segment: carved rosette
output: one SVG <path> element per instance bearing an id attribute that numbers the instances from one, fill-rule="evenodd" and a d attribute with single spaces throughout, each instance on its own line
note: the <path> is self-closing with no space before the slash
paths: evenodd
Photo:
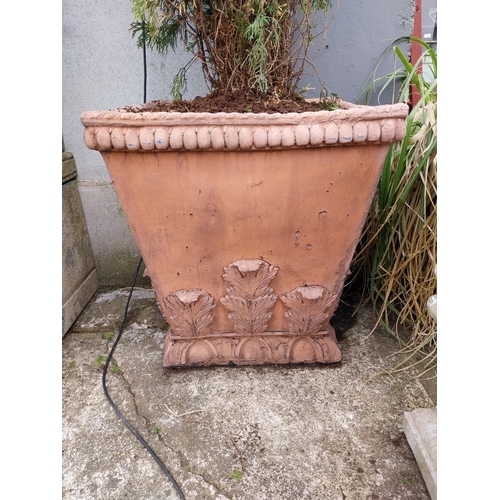
<path id="1" fill-rule="evenodd" d="M 211 312 L 215 305 L 214 298 L 204 290 L 196 289 L 178 290 L 163 299 L 166 320 L 171 324 L 165 343 L 164 366 L 200 366 L 233 364 L 240 365 L 256 365 L 270 363 L 310 363 L 315 362 L 328 363 L 340 361 L 341 357 L 334 331 L 328 320 L 337 296 L 322 286 L 301 286 L 279 297 L 288 310 L 284 313 L 289 325 L 289 331 L 267 331 L 268 322 L 272 315 L 271 309 L 278 298 L 269 285 L 280 269 L 260 259 L 238 260 L 224 268 L 223 278 L 230 284 L 224 297 L 220 297 L 220 303 L 229 310 L 228 317 L 234 324 L 234 331 L 230 333 L 211 331 L 212 316 Z"/>
<path id="2" fill-rule="evenodd" d="M 223 278 L 230 283 L 226 296 L 221 298 L 220 302 L 231 311 L 227 316 L 234 323 L 235 333 L 242 335 L 262 335 L 267 327 L 268 322 L 272 315 L 269 311 L 276 301 L 277 297 L 269 286 L 269 282 L 275 277 L 279 269 L 262 260 L 255 259 L 236 261 L 224 269 Z"/>

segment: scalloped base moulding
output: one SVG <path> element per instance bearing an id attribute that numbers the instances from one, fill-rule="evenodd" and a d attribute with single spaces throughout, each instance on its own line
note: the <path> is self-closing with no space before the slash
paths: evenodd
<path id="1" fill-rule="evenodd" d="M 188 366 L 264 364 L 271 363 L 338 362 L 342 358 L 330 320 L 337 307 L 350 263 L 368 212 L 390 144 L 405 138 L 408 107 L 403 104 L 368 107 L 343 103 L 339 110 L 288 114 L 190 113 L 139 112 L 107 111 L 82 113 L 85 144 L 102 154 L 126 216 L 144 260 L 163 316 L 170 325 L 165 344 L 164 366 Z"/>

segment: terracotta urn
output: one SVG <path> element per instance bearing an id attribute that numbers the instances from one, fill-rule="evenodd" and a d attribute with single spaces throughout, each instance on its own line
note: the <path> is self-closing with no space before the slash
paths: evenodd
<path id="1" fill-rule="evenodd" d="M 164 366 L 247 365 L 285 363 L 337 362 L 342 358 L 330 319 L 337 308 L 350 263 L 380 178 L 381 169 L 390 144 L 405 138 L 408 107 L 404 104 L 369 107 L 341 102 L 340 110 L 282 114 L 142 112 L 139 105 L 136 113 L 123 110 L 86 112 L 81 115 L 86 145 L 102 154 L 122 206 L 147 268 L 161 312 L 169 325 L 164 352 Z"/>

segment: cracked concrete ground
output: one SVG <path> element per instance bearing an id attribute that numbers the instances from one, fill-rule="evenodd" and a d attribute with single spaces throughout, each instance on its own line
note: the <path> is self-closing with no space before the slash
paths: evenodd
<path id="1" fill-rule="evenodd" d="M 398 357 L 388 357 L 398 349 L 397 342 L 380 328 L 369 336 L 373 323 L 369 309 L 361 309 L 342 334 L 339 343 L 343 356 L 342 362 L 334 365 L 313 365 L 168 369 L 162 368 L 162 351 L 166 325 L 158 310 L 151 289 L 136 289 L 132 297 L 126 329 L 113 357 L 107 377 L 108 392 L 118 408 L 150 445 L 178 482 L 187 500 L 283 500 L 306 499 L 331 500 L 414 500 L 430 498 L 416 462 L 402 430 L 403 413 L 417 408 L 433 407 L 436 403 L 433 392 L 425 389 L 421 382 L 405 373 L 375 376 L 393 367 Z M 177 499 L 178 495 L 151 456 L 117 416 L 105 398 L 101 383 L 103 365 L 117 335 L 122 321 L 128 290 L 97 293 L 63 341 L 63 444 L 62 500 L 126 499 L 145 500 Z"/>

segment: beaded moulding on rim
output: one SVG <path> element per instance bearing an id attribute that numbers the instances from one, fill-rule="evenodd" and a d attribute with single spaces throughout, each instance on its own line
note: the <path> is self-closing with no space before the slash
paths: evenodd
<path id="1" fill-rule="evenodd" d="M 405 104 L 374 106 L 360 106 L 340 101 L 341 108 L 333 111 L 324 111 L 282 114 L 278 113 L 219 113 L 141 112 L 141 106 L 136 106 L 137 112 L 128 112 L 124 110 L 84 112 L 80 118 L 85 127 L 84 136 L 85 144 L 91 149 L 101 151 L 154 151 L 247 150 L 262 150 L 307 147 L 347 146 L 353 144 L 368 144 L 391 143 L 402 140 L 407 132 L 405 122 L 409 107 Z"/>

